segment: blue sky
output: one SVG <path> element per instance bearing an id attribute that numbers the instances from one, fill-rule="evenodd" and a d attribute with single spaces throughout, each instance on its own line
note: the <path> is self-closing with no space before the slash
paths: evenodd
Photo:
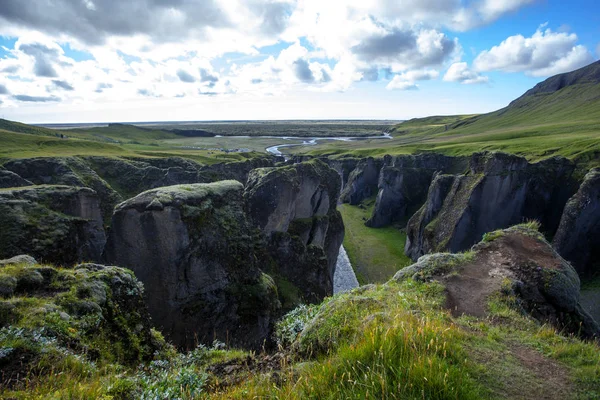
<path id="1" fill-rule="evenodd" d="M 321 0 L 192 0 L 170 3 L 142 0 L 124 2 L 117 0 L 30 0 L 25 8 L 20 0 L 3 0 L 0 10 L 0 117 L 31 123 L 243 119 L 403 119 L 431 115 L 486 112 L 501 108 L 546 77 L 579 68 L 597 60 L 600 52 L 600 6 L 596 1 L 520 0 L 348 0 L 325 2 Z"/>

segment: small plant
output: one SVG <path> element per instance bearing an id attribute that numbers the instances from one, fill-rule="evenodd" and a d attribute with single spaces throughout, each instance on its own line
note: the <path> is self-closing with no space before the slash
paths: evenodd
<path id="1" fill-rule="evenodd" d="M 277 342 L 280 347 L 286 347 L 290 346 L 304 329 L 307 323 L 316 315 L 320 308 L 320 306 L 309 306 L 302 304 L 288 313 L 276 324 L 275 335 Z"/>

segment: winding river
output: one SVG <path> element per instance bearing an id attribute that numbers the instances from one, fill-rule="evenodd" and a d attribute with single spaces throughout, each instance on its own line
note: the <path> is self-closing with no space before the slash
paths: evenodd
<path id="1" fill-rule="evenodd" d="M 302 143 L 285 144 L 281 144 L 273 146 L 266 148 L 266 151 L 274 155 L 279 156 L 285 156 L 279 149 L 287 147 L 304 146 L 312 146 L 317 145 L 319 141 L 325 141 L 329 140 L 334 141 L 346 141 L 344 142 L 353 141 L 363 140 L 380 139 L 393 139 L 388 133 L 386 133 L 380 136 L 371 136 L 349 137 L 314 137 L 310 138 L 298 137 L 281 137 L 282 140 L 301 140 Z M 273 136 L 263 136 L 266 137 L 273 138 Z"/>

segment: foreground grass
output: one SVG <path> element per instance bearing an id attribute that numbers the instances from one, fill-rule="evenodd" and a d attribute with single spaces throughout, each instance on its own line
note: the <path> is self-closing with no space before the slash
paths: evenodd
<path id="1" fill-rule="evenodd" d="M 371 216 L 374 205 L 374 199 L 369 199 L 361 206 L 355 206 L 344 204 L 339 207 L 345 226 L 344 246 L 360 284 L 385 282 L 398 270 L 413 263 L 403 252 L 406 239 L 406 233 L 394 227 L 372 228 L 365 226 L 364 222 Z"/>
<path id="2" fill-rule="evenodd" d="M 565 398 L 596 399 L 600 393 L 600 347 L 559 333 L 520 314 L 510 306 L 511 299 L 499 297 L 490 300 L 490 316 L 482 319 L 471 317 L 453 318 L 442 306 L 444 302 L 443 287 L 437 283 L 420 283 L 410 280 L 399 284 L 395 283 L 360 289 L 328 299 L 315 315 L 303 322 L 304 328 L 292 346 L 297 358 L 279 373 L 257 375 L 239 385 L 214 394 L 213 398 L 334 399 L 491 399 L 536 398 L 559 399 Z M 297 325 L 302 319 L 296 315 L 282 323 Z"/>

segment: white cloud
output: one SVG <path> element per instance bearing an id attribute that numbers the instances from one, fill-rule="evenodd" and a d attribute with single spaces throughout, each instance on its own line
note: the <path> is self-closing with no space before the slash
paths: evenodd
<path id="1" fill-rule="evenodd" d="M 404 73 L 395 75 L 391 81 L 386 85 L 386 89 L 391 90 L 414 90 L 418 89 L 418 84 L 417 86 L 416 81 L 420 81 L 437 79 L 439 75 L 439 72 L 435 70 L 412 70 Z"/>
<path id="2" fill-rule="evenodd" d="M 487 83 L 490 79 L 486 76 L 480 75 L 480 74 L 468 68 L 467 62 L 458 62 L 451 65 L 444 76 L 443 80 L 450 82 L 459 82 L 465 84 L 472 84 Z"/>
<path id="3" fill-rule="evenodd" d="M 586 65 L 593 61 L 593 57 L 585 46 L 577 45 L 577 35 L 573 33 L 560 32 L 553 32 L 549 29 L 543 30 L 541 26 L 529 39 L 519 35 L 509 37 L 500 44 L 480 53 L 474 61 L 474 68 L 479 71 L 487 71 L 498 70 L 508 72 L 524 72 L 530 76 L 542 77 L 570 71 Z"/>

